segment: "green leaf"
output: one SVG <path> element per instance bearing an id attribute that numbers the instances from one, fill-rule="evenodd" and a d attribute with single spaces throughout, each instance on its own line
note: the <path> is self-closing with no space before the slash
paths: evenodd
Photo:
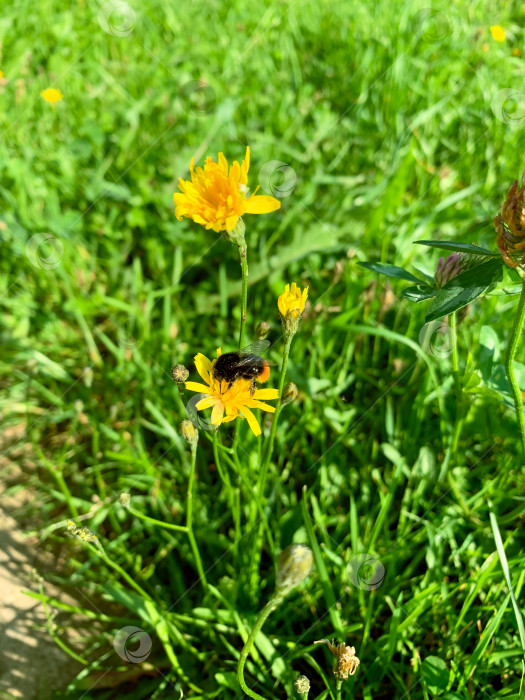
<path id="1" fill-rule="evenodd" d="M 416 283 L 421 285 L 422 280 L 416 277 L 409 272 L 397 266 L 378 262 L 359 262 L 358 264 L 361 266 L 378 273 Z"/>
<path id="2" fill-rule="evenodd" d="M 424 659 L 422 666 L 422 674 L 429 691 L 431 695 L 441 695 L 447 688 L 450 674 L 447 666 L 444 660 L 435 656 L 429 656 Z"/>
<path id="3" fill-rule="evenodd" d="M 490 326 L 483 326 L 480 330 L 479 343 L 480 349 L 479 358 L 479 365 L 483 379 L 486 383 L 490 378 L 492 372 L 494 361 L 497 361 L 499 352 L 499 340 L 496 331 Z"/>
<path id="4" fill-rule="evenodd" d="M 454 252 L 462 252 L 470 254 L 494 257 L 500 257 L 499 251 L 492 251 L 477 245 L 467 243 L 440 241 L 415 241 L 416 244 L 424 245 Z"/>
<path id="5" fill-rule="evenodd" d="M 402 296 L 403 296 L 410 301 L 416 303 L 433 298 L 437 294 L 437 290 L 435 288 L 428 285 L 416 285 L 405 289 L 401 292 Z"/>
<path id="6" fill-rule="evenodd" d="M 502 258 L 498 260 L 490 260 L 482 263 L 462 273 L 451 280 L 439 290 L 432 303 L 425 319 L 427 323 L 449 314 L 465 306 L 481 295 L 493 284 L 502 279 Z"/>

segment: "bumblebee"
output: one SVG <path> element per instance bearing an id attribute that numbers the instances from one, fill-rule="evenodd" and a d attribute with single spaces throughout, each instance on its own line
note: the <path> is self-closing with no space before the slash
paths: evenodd
<path id="1" fill-rule="evenodd" d="M 265 359 L 258 355 L 268 348 L 271 343 L 267 340 L 259 340 L 237 352 L 225 353 L 217 359 L 213 368 L 213 375 L 215 379 L 228 381 L 228 388 L 232 386 L 234 382 L 240 379 L 247 379 L 252 381 L 251 393 L 254 394 L 256 387 L 256 383 L 263 383 L 267 381 L 270 375 L 270 363 Z"/>

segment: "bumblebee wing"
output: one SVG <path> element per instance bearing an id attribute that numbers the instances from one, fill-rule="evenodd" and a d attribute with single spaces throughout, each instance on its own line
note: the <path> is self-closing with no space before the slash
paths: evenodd
<path id="1" fill-rule="evenodd" d="M 263 353 L 270 345 L 270 340 L 259 340 L 241 349 L 240 352 L 241 356 L 246 355 L 259 355 Z"/>

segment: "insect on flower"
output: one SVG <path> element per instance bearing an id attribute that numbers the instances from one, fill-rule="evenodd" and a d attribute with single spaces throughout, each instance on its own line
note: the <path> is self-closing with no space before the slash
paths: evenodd
<path id="1" fill-rule="evenodd" d="M 264 383 L 270 378 L 270 363 L 258 355 L 270 346 L 269 340 L 259 340 L 246 347 L 239 351 L 222 354 L 216 361 L 213 370 L 214 377 L 218 380 L 225 380 L 230 388 L 237 379 L 244 379 L 251 380 L 251 395 L 256 391 L 256 383 Z"/>

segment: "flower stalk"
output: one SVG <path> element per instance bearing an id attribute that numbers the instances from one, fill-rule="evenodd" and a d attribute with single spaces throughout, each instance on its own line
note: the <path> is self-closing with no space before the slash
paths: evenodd
<path id="1" fill-rule="evenodd" d="M 514 365 L 514 360 L 525 320 L 525 279 L 522 275 L 522 288 L 511 334 L 509 340 L 505 360 L 505 368 L 508 380 L 510 385 L 515 408 L 516 417 L 520 434 L 522 450 L 525 457 L 525 416 L 523 410 L 523 400 L 518 381 L 516 377 Z"/>

